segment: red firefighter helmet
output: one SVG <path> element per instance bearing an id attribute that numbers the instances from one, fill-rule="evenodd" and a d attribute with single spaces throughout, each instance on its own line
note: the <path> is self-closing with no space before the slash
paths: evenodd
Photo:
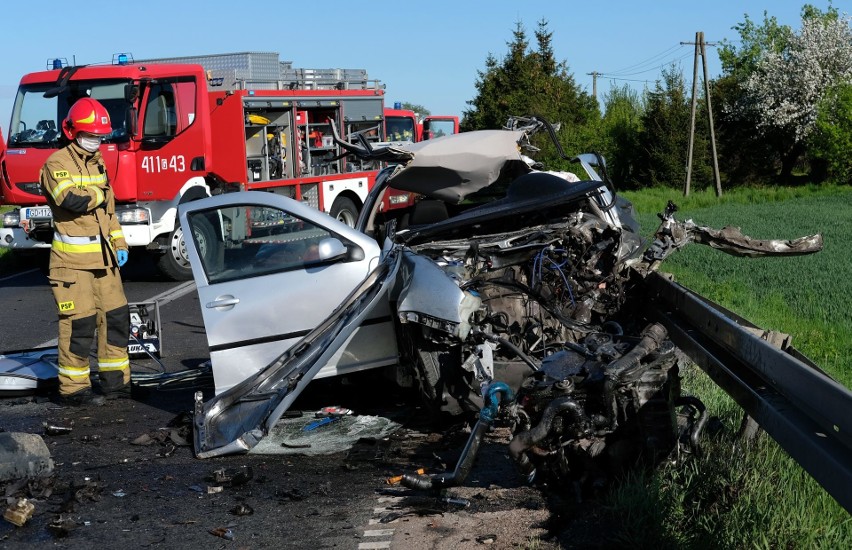
<path id="1" fill-rule="evenodd" d="M 86 132 L 91 134 L 103 136 L 111 133 L 112 129 L 109 114 L 105 107 L 98 101 L 88 97 L 84 97 L 76 101 L 70 109 L 66 118 L 63 123 L 63 132 L 69 139 L 74 140 L 79 132 Z"/>

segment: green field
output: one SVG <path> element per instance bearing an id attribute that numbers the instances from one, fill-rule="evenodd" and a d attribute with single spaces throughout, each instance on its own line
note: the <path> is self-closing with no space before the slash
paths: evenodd
<path id="1" fill-rule="evenodd" d="M 846 387 L 852 387 L 852 268 L 848 228 L 852 227 L 852 187 L 804 187 L 792 189 L 752 189 L 729 192 L 720 200 L 707 191 L 687 197 L 668 189 L 623 194 L 635 204 L 645 233 L 650 235 L 658 224 L 657 214 L 671 198 L 679 207 L 676 218 L 715 228 L 733 224 L 751 237 L 791 239 L 815 233 L 824 235 L 824 250 L 814 255 L 784 258 L 737 258 L 700 245 L 691 245 L 667 259 L 660 270 L 673 273 L 677 281 L 761 326 L 793 335 L 793 345 Z M 714 438 L 704 437 L 705 457 L 650 474 L 640 475 L 611 494 L 610 505 L 613 516 L 627 519 L 613 536 L 617 542 L 631 546 L 649 546 L 705 548 L 852 548 L 852 518 L 770 438 L 764 435 L 751 447 L 739 446 L 735 436 L 743 412 L 696 367 L 684 374 L 684 390 L 700 397 L 724 427 Z"/>

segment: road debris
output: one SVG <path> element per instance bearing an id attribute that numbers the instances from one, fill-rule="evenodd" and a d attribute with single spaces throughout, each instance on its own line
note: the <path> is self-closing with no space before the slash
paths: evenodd
<path id="1" fill-rule="evenodd" d="M 53 473 L 54 464 L 49 450 L 41 435 L 17 432 L 1 432 L 0 437 L 0 482 L 26 478 L 36 478 L 49 476 Z"/>
<path id="2" fill-rule="evenodd" d="M 311 431 L 320 427 L 331 423 L 335 421 L 339 418 L 337 417 L 331 416 L 327 416 L 315 421 L 310 423 L 306 425 L 303 429 L 303 431 Z"/>
<path id="3" fill-rule="evenodd" d="M 354 414 L 351 409 L 345 408 L 338 406 L 329 406 L 321 409 L 314 414 L 316 418 L 345 416 Z"/>
<path id="4" fill-rule="evenodd" d="M 59 514 L 47 526 L 47 530 L 56 537 L 61 538 L 66 537 L 73 529 L 77 527 L 77 523 L 68 516 Z"/>
<path id="5" fill-rule="evenodd" d="M 3 516 L 5 520 L 21 528 L 28 520 L 32 518 L 35 508 L 35 506 L 25 498 L 20 498 L 12 505 L 6 509 Z"/>
<path id="6" fill-rule="evenodd" d="M 476 540 L 478 543 L 488 545 L 492 544 L 496 542 L 497 536 L 496 534 L 488 534 L 482 535 L 477 537 Z"/>
<path id="7" fill-rule="evenodd" d="M 62 435 L 66 435 L 72 432 L 73 426 L 73 421 L 67 426 L 55 425 L 49 424 L 47 421 L 43 422 L 44 434 L 52 436 Z"/>
<path id="8" fill-rule="evenodd" d="M 253 479 L 253 469 L 249 466 L 234 468 L 223 468 L 215 470 L 208 476 L 207 480 L 221 486 L 236 487 L 244 484 Z"/>
<path id="9" fill-rule="evenodd" d="M 397 476 L 393 476 L 385 480 L 388 485 L 397 485 L 403 480 L 403 475 L 399 475 Z M 425 475 L 425 469 L 421 468 L 417 469 L 415 473 L 418 475 Z"/>
<path id="10" fill-rule="evenodd" d="M 222 538 L 226 540 L 234 540 L 234 534 L 232 529 L 226 528 L 215 528 L 208 531 L 212 535 Z"/>
<path id="11" fill-rule="evenodd" d="M 234 515 L 239 516 L 243 516 L 250 515 L 254 513 L 254 509 L 251 507 L 243 503 L 240 503 L 228 511 Z"/>

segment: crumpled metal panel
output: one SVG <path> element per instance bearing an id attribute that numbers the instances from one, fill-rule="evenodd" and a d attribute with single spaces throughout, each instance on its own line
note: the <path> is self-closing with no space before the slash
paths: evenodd
<path id="1" fill-rule="evenodd" d="M 531 170 L 522 160 L 518 143 L 525 135 L 524 131 L 483 130 L 452 135 L 440 140 L 432 140 L 400 147 L 413 153 L 413 159 L 389 178 L 390 184 L 396 189 L 418 193 L 428 197 L 444 200 L 450 203 L 459 203 L 469 194 L 502 180 L 509 181 Z"/>
<path id="2" fill-rule="evenodd" d="M 344 301 L 327 319 L 273 362 L 254 375 L 205 403 L 200 392 L 196 394 L 194 418 L 194 449 L 198 459 L 246 452 L 255 446 L 267 434 L 302 391 L 335 352 L 343 345 L 373 308 L 385 295 L 398 270 L 398 252 L 392 251 Z"/>

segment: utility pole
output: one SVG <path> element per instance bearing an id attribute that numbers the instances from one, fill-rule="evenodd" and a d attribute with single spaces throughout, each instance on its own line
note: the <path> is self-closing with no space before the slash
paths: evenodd
<path id="1" fill-rule="evenodd" d="M 699 55 L 702 60 L 703 71 L 711 144 L 713 167 L 716 191 L 717 196 L 721 196 L 722 192 L 718 164 L 713 117 L 706 56 L 706 45 L 716 46 L 715 43 L 704 43 L 704 32 L 698 31 L 694 42 L 681 42 L 682 45 L 695 45 L 691 109 L 690 135 L 689 140 L 686 179 L 684 187 L 684 196 L 688 196 L 690 191 L 695 132 L 695 122 L 697 106 L 697 93 L 698 61 Z"/>
<path id="2" fill-rule="evenodd" d="M 585 74 L 592 76 L 593 78 L 593 98 L 597 100 L 597 77 L 601 75 L 601 73 L 594 71 Z"/>

